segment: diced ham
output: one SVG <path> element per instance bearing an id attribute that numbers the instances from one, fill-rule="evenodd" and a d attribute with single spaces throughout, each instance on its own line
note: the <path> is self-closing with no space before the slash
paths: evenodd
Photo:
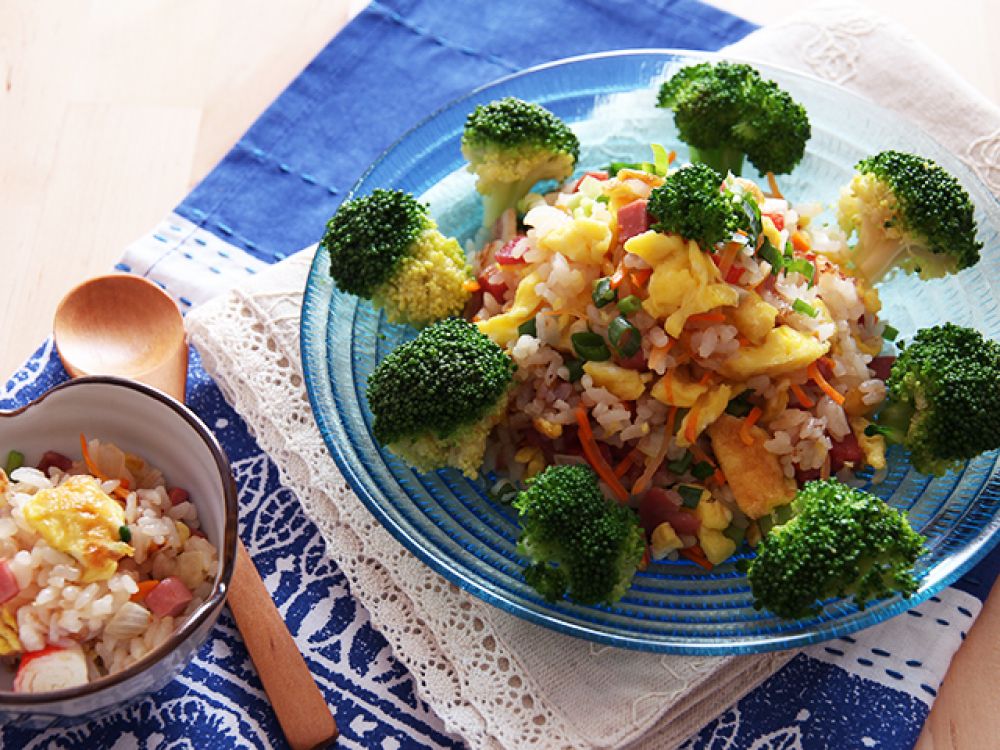
<path id="1" fill-rule="evenodd" d="M 525 247 L 518 249 L 521 244 L 527 242 L 526 236 L 520 235 L 516 235 L 495 252 L 494 257 L 496 261 L 499 265 L 518 265 L 526 263 L 523 257 L 523 253 L 529 248 Z"/>
<path id="2" fill-rule="evenodd" d="M 701 522 L 696 515 L 680 508 L 678 504 L 666 490 L 658 487 L 653 487 L 646 491 L 640 501 L 639 508 L 640 521 L 649 539 L 657 526 L 665 522 L 669 523 L 678 535 L 697 535 Z"/>
<path id="3" fill-rule="evenodd" d="M 144 601 L 145 604 L 153 614 L 161 617 L 170 616 L 176 616 L 182 613 L 193 597 L 191 592 L 178 576 L 171 576 L 164 579 L 148 593 Z"/>
<path id="4" fill-rule="evenodd" d="M 624 241 L 647 231 L 650 225 L 649 217 L 647 211 L 647 200 L 641 199 L 632 202 L 620 208 L 617 215 L 618 227 L 618 241 Z"/>
<path id="5" fill-rule="evenodd" d="M 0 560 L 0 604 L 9 600 L 19 593 L 19 586 L 16 579 L 7 562 Z"/>
<path id="6" fill-rule="evenodd" d="M 490 280 L 497 266 L 490 266 L 481 272 L 477 278 L 481 291 L 490 293 L 496 301 L 501 302 L 507 289 L 507 285 L 502 281 L 499 283 L 492 283 Z"/>
<path id="7" fill-rule="evenodd" d="M 47 451 L 46 450 L 36 468 L 47 475 L 49 468 L 54 466 L 64 472 L 68 471 L 72 465 L 72 460 L 63 454 L 53 451 Z"/>
<path id="8" fill-rule="evenodd" d="M 831 463 L 831 472 L 836 473 L 842 469 L 846 463 L 850 463 L 855 466 L 860 466 L 864 459 L 864 455 L 857 439 L 853 432 L 849 432 L 841 441 L 833 442 L 829 452 Z"/>
<path id="9" fill-rule="evenodd" d="M 190 499 L 190 495 L 184 488 L 174 487 L 168 490 L 168 497 L 170 500 L 172 505 L 175 506 L 187 501 Z"/>
<path id="10" fill-rule="evenodd" d="M 641 349 L 633 355 L 626 358 L 616 357 L 617 364 L 622 367 L 630 370 L 645 371 L 647 368 L 646 358 Z"/>
<path id="11" fill-rule="evenodd" d="M 890 372 L 895 360 L 895 356 L 879 356 L 872 359 L 868 366 L 875 373 L 875 377 L 884 381 L 888 379 Z"/>

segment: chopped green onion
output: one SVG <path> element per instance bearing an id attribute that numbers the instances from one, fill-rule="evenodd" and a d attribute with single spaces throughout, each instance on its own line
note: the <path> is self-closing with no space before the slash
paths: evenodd
<path id="1" fill-rule="evenodd" d="M 622 315 L 611 321 L 608 327 L 608 335 L 612 345 L 620 356 L 627 358 L 636 354 L 641 348 L 641 334 L 635 326 Z"/>
<path id="2" fill-rule="evenodd" d="M 777 524 L 783 524 L 790 520 L 794 513 L 790 504 L 786 504 L 778 507 L 774 512 L 774 516 Z"/>
<path id="3" fill-rule="evenodd" d="M 611 162 L 604 170 L 611 176 L 617 176 L 618 172 L 623 169 L 631 169 L 638 170 L 641 168 L 641 164 L 634 162 Z"/>
<path id="4" fill-rule="evenodd" d="M 619 300 L 617 304 L 618 309 L 624 314 L 631 314 L 639 310 L 642 304 L 642 300 L 635 295 L 629 295 L 623 299 Z"/>
<path id="5" fill-rule="evenodd" d="M 697 507 L 701 499 L 703 492 L 703 488 L 691 485 L 680 485 L 675 488 L 681 499 L 684 507 L 693 509 Z"/>
<path id="6" fill-rule="evenodd" d="M 818 315 L 818 310 L 801 299 L 795 299 L 792 305 L 792 309 L 796 312 L 805 315 L 811 318 L 816 318 Z"/>
<path id="7" fill-rule="evenodd" d="M 693 455 L 689 451 L 685 451 L 684 455 L 679 459 L 671 462 L 667 464 L 668 470 L 677 475 L 684 474 L 688 469 L 693 459 Z"/>
<path id="8" fill-rule="evenodd" d="M 533 317 L 520 325 L 517 330 L 519 335 L 528 335 L 533 337 L 537 337 L 537 333 L 536 318 Z"/>
<path id="9" fill-rule="evenodd" d="M 575 382 L 581 379 L 584 372 L 583 367 L 583 361 L 576 359 L 566 360 L 565 365 L 568 371 L 568 382 Z"/>
<path id="10" fill-rule="evenodd" d="M 882 338 L 893 343 L 899 335 L 899 330 L 890 325 L 886 324 L 882 334 Z"/>
<path id="11" fill-rule="evenodd" d="M 16 470 L 24 465 L 24 454 L 15 450 L 10 450 L 7 456 L 5 467 L 5 472 L 8 477 Z"/>
<path id="12" fill-rule="evenodd" d="M 641 162 L 639 165 L 639 170 L 645 172 L 649 174 L 656 174 L 656 168 L 654 164 L 650 162 Z"/>
<path id="13" fill-rule="evenodd" d="M 791 273 L 796 272 L 802 274 L 807 280 L 808 286 L 812 286 L 816 271 L 815 265 L 810 261 L 804 258 L 795 258 L 786 264 L 786 273 Z"/>
<path id="14" fill-rule="evenodd" d="M 723 535 L 730 539 L 738 546 L 745 540 L 746 529 L 736 527 L 736 526 L 732 524 L 723 531 Z"/>
<path id="15" fill-rule="evenodd" d="M 609 204 L 610 198 L 605 194 L 603 194 L 598 196 L 595 200 L 600 203 L 605 204 Z"/>
<path id="16" fill-rule="evenodd" d="M 132 535 L 131 531 L 127 525 L 121 525 L 118 530 L 119 536 L 122 542 L 127 543 L 131 542 Z"/>
<path id="17" fill-rule="evenodd" d="M 666 176 L 669 168 L 670 160 L 666 150 L 661 144 L 653 143 L 650 146 L 654 156 L 654 164 L 655 174 L 659 176 Z"/>
<path id="18" fill-rule="evenodd" d="M 573 348 L 579 358 L 585 361 L 608 361 L 611 357 L 611 353 L 604 340 L 601 336 L 591 331 L 577 332 L 571 336 L 571 340 Z"/>
<path id="19" fill-rule="evenodd" d="M 749 193 L 745 193 L 740 197 L 739 204 L 746 218 L 746 223 L 743 228 L 748 232 L 748 236 L 749 242 L 755 245 L 758 238 L 762 230 L 762 221 L 759 207 L 755 199 Z"/>
<path id="20" fill-rule="evenodd" d="M 602 277 L 594 281 L 592 292 L 592 299 L 596 307 L 601 308 L 613 302 L 617 299 L 617 292 L 611 285 L 611 281 L 610 277 Z"/>
<path id="21" fill-rule="evenodd" d="M 726 413 L 736 417 L 744 417 L 750 412 L 752 408 L 750 404 L 746 399 L 745 394 L 741 394 L 728 402 L 726 409 Z"/>
<path id="22" fill-rule="evenodd" d="M 701 481 L 705 480 L 712 476 L 715 472 L 715 468 L 711 464 L 706 461 L 695 463 L 691 470 L 691 474 Z"/>
<path id="23" fill-rule="evenodd" d="M 778 274 L 784 267 L 784 259 L 780 252 L 765 238 L 763 244 L 758 252 L 758 256 L 769 263 L 772 268 L 772 274 Z"/>

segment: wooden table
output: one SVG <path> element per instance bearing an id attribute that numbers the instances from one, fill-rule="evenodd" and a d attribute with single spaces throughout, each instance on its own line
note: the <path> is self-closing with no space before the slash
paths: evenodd
<path id="1" fill-rule="evenodd" d="M 119 0 L 0 0 L 0 320 L 0 374 L 11 373 L 47 334 L 56 303 L 71 286 L 89 276 L 107 272 L 129 242 L 146 232 L 202 178 L 301 68 L 365 4 L 365 0 Z M 995 689 L 1000 660 L 1000 594 L 995 591 L 952 666 L 919 744 L 921 750 L 976 750 L 995 746 L 1000 735 L 1000 697 Z M 1000 54 L 990 31 L 1000 27 L 1000 9 L 989 0 L 957 0 L 942 8 L 903 0 L 869 0 L 868 5 L 897 19 L 991 99 L 1000 103 Z M 814 3 L 809 0 L 714 0 L 715 4 L 762 24 Z"/>

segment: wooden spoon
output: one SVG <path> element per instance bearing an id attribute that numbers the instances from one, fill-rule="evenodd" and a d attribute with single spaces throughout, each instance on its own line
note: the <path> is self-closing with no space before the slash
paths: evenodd
<path id="1" fill-rule="evenodd" d="M 102 374 L 126 377 L 152 385 L 183 402 L 188 360 L 183 319 L 174 301 L 154 283 L 135 275 L 116 274 L 90 279 L 70 291 L 57 308 L 54 324 L 55 346 L 68 373 L 73 377 Z M 295 750 L 309 750 L 325 746 L 337 738 L 336 723 L 298 648 L 242 542 L 238 541 L 236 564 L 227 601 L 289 745 Z"/>

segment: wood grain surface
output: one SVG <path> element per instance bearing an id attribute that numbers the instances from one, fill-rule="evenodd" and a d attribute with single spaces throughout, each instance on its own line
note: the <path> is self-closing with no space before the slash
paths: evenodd
<path id="1" fill-rule="evenodd" d="M 12 372 L 49 332 L 53 313 L 61 296 L 83 278 L 107 272 L 129 242 L 146 232 L 202 178 L 284 87 L 363 4 L 365 0 L 73 0 L 0 0 L 0 321 L 0 376 Z M 919 750 L 979 750 L 1000 746 L 1000 695 L 995 688 L 1000 670 L 1000 590 L 995 590 L 952 666 L 920 741 Z M 993 0 L 954 0 L 945 6 L 908 0 L 869 0 L 865 5 L 896 19 L 994 102 L 1000 103 L 1000 48 L 993 37 L 1000 24 L 1000 5 Z M 811 0 L 715 0 L 714 4 L 762 24 L 816 3 Z"/>

